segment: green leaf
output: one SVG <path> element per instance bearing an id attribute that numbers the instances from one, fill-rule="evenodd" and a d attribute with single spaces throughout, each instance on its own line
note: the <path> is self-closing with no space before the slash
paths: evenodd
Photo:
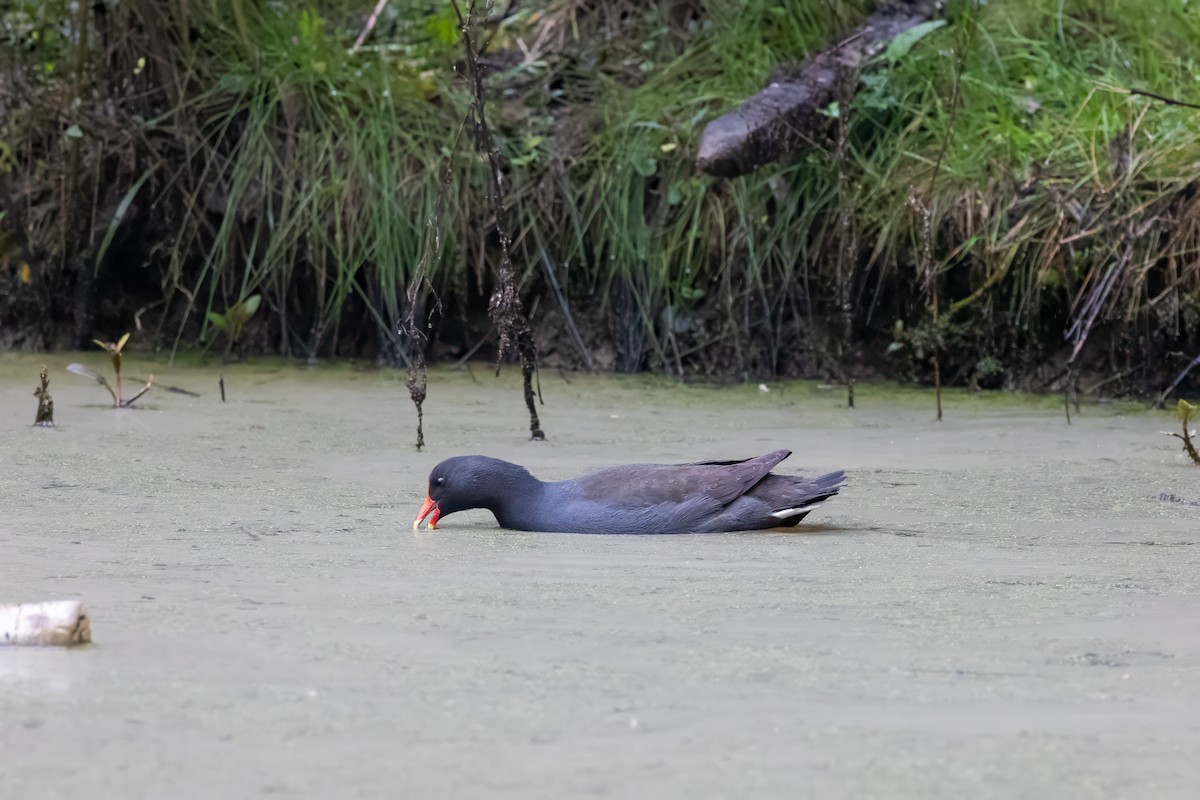
<path id="1" fill-rule="evenodd" d="M 245 298 L 229 308 L 226 313 L 226 317 L 233 328 L 235 334 L 240 332 L 240 328 L 250 319 L 257 310 L 261 301 L 261 295 L 257 294 Z"/>
<path id="2" fill-rule="evenodd" d="M 524 138 L 525 154 L 514 158 L 510 159 L 511 164 L 518 167 L 525 166 L 535 161 L 539 155 L 539 146 L 544 142 L 544 137 L 537 135 L 529 135 Z"/>
<path id="3" fill-rule="evenodd" d="M 426 30 L 435 40 L 443 44 L 452 45 L 457 43 L 460 35 L 460 29 L 455 17 L 450 13 L 428 17 L 426 23 Z"/>
<path id="4" fill-rule="evenodd" d="M 220 91 L 235 94 L 239 94 L 246 90 L 249 82 L 245 76 L 236 73 L 226 72 L 217 81 L 217 87 Z"/>
<path id="5" fill-rule="evenodd" d="M 896 98 L 890 87 L 888 73 L 884 71 L 879 73 L 865 74 L 860 79 L 862 88 L 855 97 L 854 102 L 857 107 L 872 110 L 885 111 L 895 106 L 897 102 Z"/>
<path id="6" fill-rule="evenodd" d="M 649 177 L 654 175 L 657 170 L 658 163 L 657 159 L 652 156 L 646 156 L 639 159 L 634 159 L 633 163 L 633 167 L 636 172 L 644 177 Z"/>
<path id="7" fill-rule="evenodd" d="M 83 138 L 83 133 L 79 125 L 73 123 L 64 133 L 64 135 L 69 138 L 74 138 L 76 139 Z"/>
<path id="8" fill-rule="evenodd" d="M 213 311 L 209 311 L 206 316 L 209 323 L 222 332 L 227 332 L 229 329 L 229 322 L 225 316 Z"/>
<path id="9" fill-rule="evenodd" d="M 918 41 L 933 31 L 946 25 L 946 20 L 942 19 L 928 21 L 917 25 L 901 33 L 892 40 L 885 53 L 885 57 L 889 63 L 893 63 L 906 55 Z"/>
<path id="10" fill-rule="evenodd" d="M 157 165 L 152 167 L 141 175 L 137 181 L 130 187 L 122 198 L 108 226 L 95 260 L 97 273 L 103 258 L 113 239 L 133 199 L 143 184 L 157 170 Z"/>

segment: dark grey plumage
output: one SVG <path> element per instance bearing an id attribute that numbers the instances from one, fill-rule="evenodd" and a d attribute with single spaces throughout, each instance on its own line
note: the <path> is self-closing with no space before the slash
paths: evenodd
<path id="1" fill-rule="evenodd" d="M 792 453 L 781 450 L 741 461 L 708 461 L 673 465 L 643 464 L 618 466 L 570 480 L 543 483 L 520 466 L 486 456 L 465 456 L 448 459 L 434 468 L 429 481 L 429 499 L 421 517 L 436 507 L 435 518 L 470 508 L 491 509 L 502 527 L 521 530 L 587 533 L 660 534 L 754 530 L 798 524 L 815 506 L 837 494 L 845 477 L 843 470 L 812 478 L 774 474 L 770 471 Z"/>

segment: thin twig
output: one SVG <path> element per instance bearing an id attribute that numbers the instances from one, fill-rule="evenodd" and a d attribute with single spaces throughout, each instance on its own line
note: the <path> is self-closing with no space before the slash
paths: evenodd
<path id="1" fill-rule="evenodd" d="M 1200 455 L 1191 439 L 1191 433 L 1188 429 L 1185 422 L 1182 434 L 1172 433 L 1172 435 L 1178 437 L 1183 441 L 1185 451 L 1194 463 L 1200 466 Z"/>
<path id="2" fill-rule="evenodd" d="M 594 371 L 594 365 L 590 354 L 585 345 L 571 313 L 568 303 L 558 281 L 540 234 L 535 226 L 533 230 L 535 239 L 549 282 L 562 310 L 568 330 L 582 357 L 589 371 Z"/>
<path id="3" fill-rule="evenodd" d="M 857 244 L 854 237 L 853 210 L 850 203 L 847 168 L 848 127 L 851 93 L 845 74 L 846 64 L 841 51 L 854 37 L 838 40 L 833 52 L 838 89 L 836 100 L 838 106 L 836 146 L 839 245 L 836 263 L 836 301 L 842 324 L 842 335 L 837 347 L 840 376 L 847 388 L 847 408 L 854 409 L 854 380 L 851 376 L 848 363 L 853 356 L 853 316 L 850 298 Z M 837 15 L 839 26 L 846 27 L 839 8 Z"/>
<path id="4" fill-rule="evenodd" d="M 1195 464 L 1200 465 L 1200 454 L 1192 441 L 1193 431 L 1189 430 L 1189 425 L 1192 413 L 1199 409 L 1181 398 L 1177 406 L 1177 413 L 1182 423 L 1182 434 L 1172 432 L 1171 435 L 1183 441 L 1185 451 Z"/>
<path id="5" fill-rule="evenodd" d="M 1069 366 L 1067 372 L 1067 377 L 1063 384 L 1064 400 L 1064 411 L 1068 425 L 1071 425 L 1070 402 L 1070 393 L 1074 375 L 1073 368 Z"/>
<path id="6" fill-rule="evenodd" d="M 352 55 L 358 51 L 362 46 L 366 39 L 377 23 L 379 17 L 389 0 L 379 0 L 368 18 L 366 25 L 355 41 L 349 52 Z"/>
<path id="7" fill-rule="evenodd" d="M 116 394 L 112 387 L 104 376 L 81 364 L 76 363 L 72 363 L 67 366 L 68 371 L 94 381 L 106 389 L 112 398 L 114 408 L 118 407 L 118 399 Z"/>
<path id="8" fill-rule="evenodd" d="M 1200 366 L 1200 356 L 1198 356 L 1190 363 L 1184 369 L 1159 397 L 1155 407 L 1159 408 L 1163 407 L 1166 399 L 1170 394 L 1195 367 Z"/>
<path id="9" fill-rule="evenodd" d="M 457 150 L 459 137 L 463 131 L 461 125 L 443 163 L 442 180 L 427 222 L 428 233 L 425 238 L 421 258 L 415 268 L 406 293 L 407 301 L 404 313 L 397 325 L 397 343 L 400 353 L 406 364 L 406 385 L 417 414 L 417 432 L 415 447 L 419 451 L 424 447 L 423 422 L 423 404 L 427 396 L 428 376 L 424 347 L 428 337 L 416 321 L 416 311 L 418 304 L 418 294 L 423 284 L 427 285 L 434 299 L 435 310 L 441 310 L 441 302 L 428 280 L 429 263 L 431 254 L 436 257 L 441 253 L 441 233 L 440 224 L 446 197 L 453 178 L 453 155 Z"/>
<path id="10" fill-rule="evenodd" d="M 949 122 L 934 166 L 929 189 L 929 202 L 926 207 L 923 260 L 925 276 L 930 293 L 934 331 L 933 348 L 933 359 L 937 420 L 942 422 L 943 416 L 941 374 L 940 369 L 941 332 L 939 326 L 939 297 L 936 271 L 932 264 L 932 227 L 933 205 L 936 199 L 935 187 L 955 129 L 961 80 L 965 59 L 965 51 L 969 48 L 974 28 L 974 13 L 977 9 L 977 1 L 973 6 L 971 16 L 962 23 L 970 26 L 966 40 L 956 50 L 955 66 L 951 97 Z"/>
<path id="11" fill-rule="evenodd" d="M 1109 84 L 1099 83 L 1097 85 L 1104 90 L 1119 94 L 1138 96 L 1158 101 L 1167 105 L 1200 110 L 1200 104 L 1183 101 L 1167 96 L 1144 90 L 1117 86 Z"/>
<path id="12" fill-rule="evenodd" d="M 1145 362 L 1141 362 L 1136 366 L 1108 376 L 1083 389 L 1082 394 L 1090 396 L 1096 393 L 1100 388 L 1113 382 L 1124 378 L 1145 367 Z M 1076 395 L 1080 393 L 1077 386 Z"/>
<path id="13" fill-rule="evenodd" d="M 490 330 L 453 365 L 453 369 L 460 369 L 467 365 L 470 360 L 477 352 L 491 337 L 492 332 Z"/>
<path id="14" fill-rule="evenodd" d="M 129 407 L 151 389 L 153 384 L 153 376 L 150 374 L 144 387 L 131 397 L 122 401 L 121 407 Z"/>
<path id="15" fill-rule="evenodd" d="M 469 114 L 476 136 L 476 149 L 485 155 L 488 162 L 495 226 L 501 252 L 496 286 L 489 303 L 489 313 L 498 332 L 497 374 L 502 360 L 514 347 L 521 363 L 525 401 L 530 417 L 531 438 L 538 441 L 546 439 L 537 414 L 533 382 L 536 371 L 536 342 L 528 318 L 523 311 L 517 289 L 511 258 L 511 236 L 509 232 L 503 194 L 503 175 L 499 151 L 485 117 L 485 87 L 475 39 L 476 1 L 471 0 L 465 14 L 457 0 L 451 0 L 460 25 L 473 100 Z"/>

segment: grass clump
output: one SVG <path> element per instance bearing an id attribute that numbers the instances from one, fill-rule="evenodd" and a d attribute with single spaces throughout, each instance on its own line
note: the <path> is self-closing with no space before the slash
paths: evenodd
<path id="1" fill-rule="evenodd" d="M 691 161 L 702 128 L 803 55 L 828 45 L 863 20 L 870 4 L 715 0 L 707 3 L 548 0 L 496 9 L 480 28 L 492 131 L 502 158 L 515 284 L 546 349 L 564 363 L 709 377 L 888 375 L 929 381 L 935 351 L 946 384 L 1047 388 L 1092 372 L 1112 392 L 1165 383 L 1200 347 L 1199 112 L 1126 92 L 1132 89 L 1193 101 L 1200 22 L 1184 5 L 1165 0 L 1123 5 L 1102 0 L 950 2 L 945 20 L 860 74 L 857 93 L 828 109 L 829 133 L 789 161 L 730 182 L 698 175 Z M 487 169 L 462 126 L 471 96 L 455 72 L 460 36 L 450 3 L 389 2 L 361 48 L 354 48 L 371 9 L 340 0 L 294 4 L 202 4 L 138 0 L 97 9 L 51 0 L 30 16 L 0 89 L 11 110 L 0 131 L 8 191 L 3 224 L 36 274 L 26 284 L 8 269 L 0 325 L 9 341 L 47 347 L 60 329 L 85 342 L 95 325 L 140 319 L 167 346 L 204 338 L 218 311 L 260 295 L 261 307 L 242 333 L 247 348 L 305 357 L 370 353 L 410 361 L 406 317 L 426 327 L 429 353 L 458 355 L 487 340 L 486 303 L 500 259 Z M 67 113 L 70 97 L 90 98 Z"/>

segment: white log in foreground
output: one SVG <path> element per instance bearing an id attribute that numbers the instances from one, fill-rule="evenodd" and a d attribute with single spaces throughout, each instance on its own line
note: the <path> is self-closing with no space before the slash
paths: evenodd
<path id="1" fill-rule="evenodd" d="M 90 624 L 86 609 L 79 600 L 66 600 L 12 605 L 0 604 L 0 646 L 55 646 L 68 647 L 91 642 Z"/>

